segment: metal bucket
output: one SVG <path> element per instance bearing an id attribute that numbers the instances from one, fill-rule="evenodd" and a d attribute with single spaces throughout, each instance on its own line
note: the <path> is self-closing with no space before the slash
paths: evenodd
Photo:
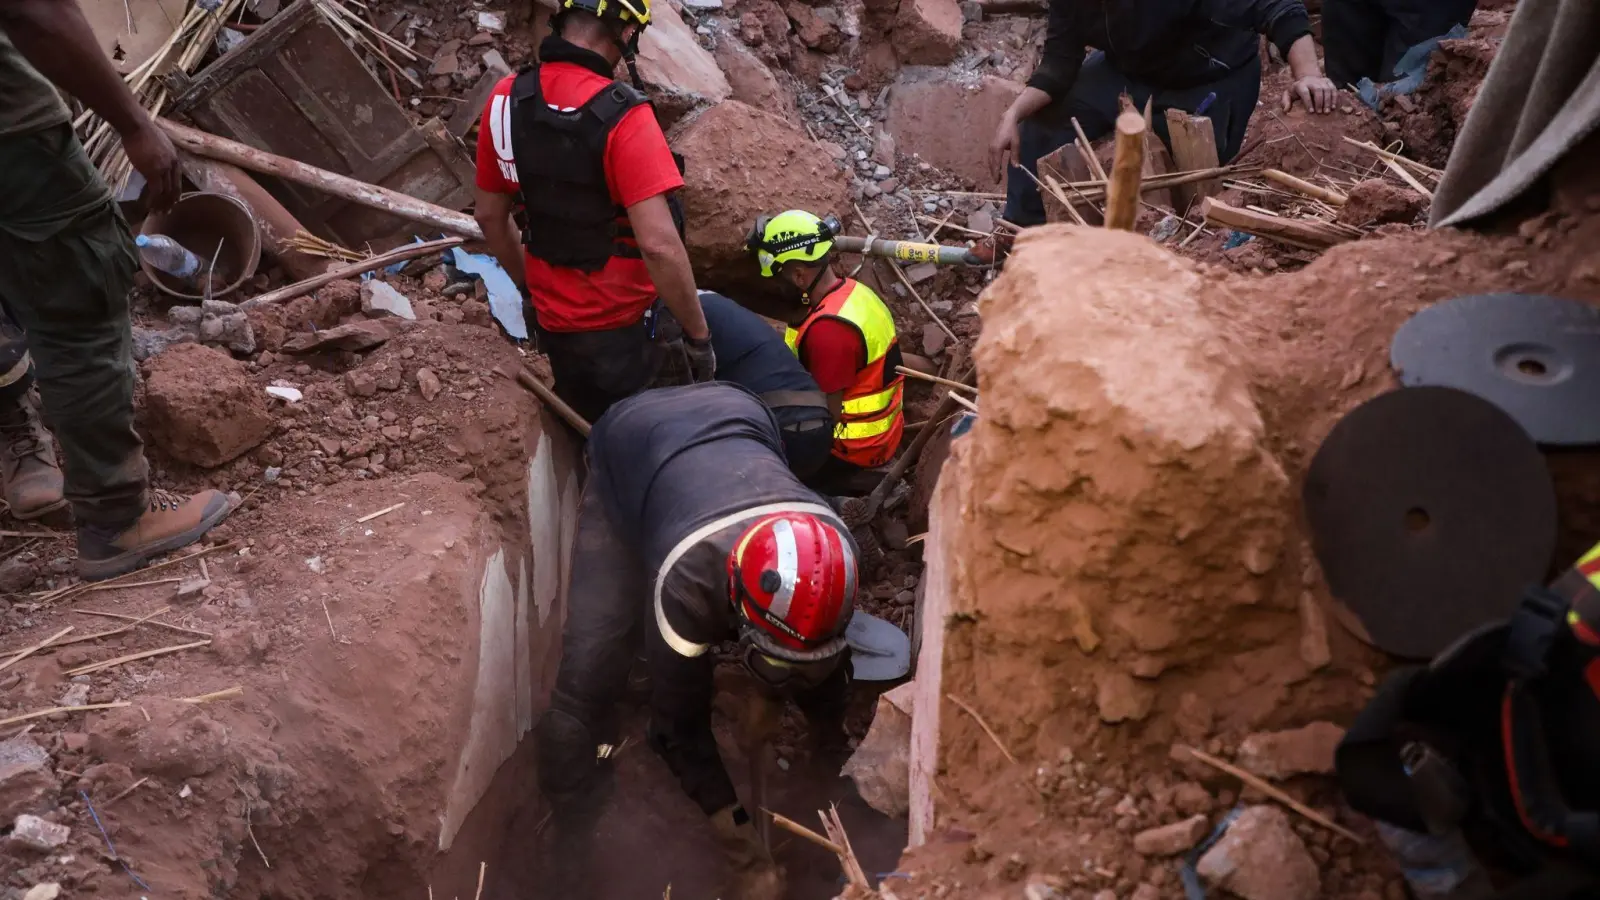
<path id="1" fill-rule="evenodd" d="M 170 211 L 148 215 L 141 229 L 145 235 L 163 234 L 174 239 L 202 260 L 202 287 L 206 271 L 215 259 L 210 296 L 219 298 L 233 291 L 255 274 L 260 260 L 261 244 L 258 229 L 247 208 L 238 199 L 218 193 L 194 192 L 183 195 Z M 199 301 L 204 299 L 203 291 L 151 266 L 141 258 L 141 268 L 158 289 L 169 295 L 186 300 Z"/>

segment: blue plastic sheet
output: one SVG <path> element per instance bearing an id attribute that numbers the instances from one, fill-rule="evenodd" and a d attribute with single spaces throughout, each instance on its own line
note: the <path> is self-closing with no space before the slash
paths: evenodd
<path id="1" fill-rule="evenodd" d="M 1380 85 L 1375 83 L 1369 78 L 1363 78 L 1356 86 L 1357 93 L 1362 102 L 1375 111 L 1379 110 L 1381 100 L 1388 97 L 1410 94 L 1420 87 L 1426 75 L 1429 57 L 1442 40 L 1465 38 L 1468 33 L 1464 26 L 1457 24 L 1446 34 L 1424 41 L 1409 48 L 1396 64 L 1394 71 L 1395 79 Z"/>
<path id="2" fill-rule="evenodd" d="M 458 247 L 452 250 L 454 266 L 462 272 L 479 276 L 484 281 L 491 313 L 509 335 L 516 340 L 528 340 L 529 334 L 523 315 L 523 301 L 521 293 L 505 271 L 491 255 L 467 253 Z"/>

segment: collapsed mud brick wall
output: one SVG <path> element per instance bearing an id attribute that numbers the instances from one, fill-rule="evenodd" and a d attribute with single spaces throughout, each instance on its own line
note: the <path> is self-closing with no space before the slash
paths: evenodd
<path id="1" fill-rule="evenodd" d="M 956 440 L 935 497 L 924 623 L 943 632 L 925 637 L 916 690 L 912 762 L 912 842 L 936 846 L 951 827 L 976 833 L 978 854 L 1017 854 L 993 863 L 993 877 L 1064 871 L 1069 886 L 1131 890 L 1144 882 L 1170 890 L 1172 868 L 1132 850 L 1131 833 L 1224 804 L 1197 781 L 1214 778 L 1177 747 L 1224 750 L 1245 735 L 1353 713 L 1365 697 L 1360 650 L 1328 640 L 1320 609 L 1305 607 L 1291 479 L 1273 453 L 1248 375 L 1201 298 L 1212 286 L 1196 269 L 1140 236 L 1052 225 L 1023 235 L 1003 274 L 979 301 L 986 326 L 977 348 L 982 412 L 968 435 Z M 963 703 L 995 730 L 992 740 Z"/>

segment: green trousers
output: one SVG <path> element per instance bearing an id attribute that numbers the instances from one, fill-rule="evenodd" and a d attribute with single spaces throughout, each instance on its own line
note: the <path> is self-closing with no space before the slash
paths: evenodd
<path id="1" fill-rule="evenodd" d="M 70 126 L 63 125 L 31 133 L 0 137 L 0 302 L 13 320 L 25 330 L 46 421 L 58 445 L 68 499 L 79 524 L 121 525 L 143 513 L 149 467 L 133 422 L 134 379 L 129 301 L 137 259 L 128 225 Z"/>

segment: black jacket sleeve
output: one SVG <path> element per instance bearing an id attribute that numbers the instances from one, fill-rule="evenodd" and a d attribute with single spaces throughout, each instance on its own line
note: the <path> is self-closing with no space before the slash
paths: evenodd
<path id="1" fill-rule="evenodd" d="M 1039 62 L 1026 85 L 1043 91 L 1053 99 L 1059 99 L 1071 89 L 1081 69 L 1087 49 L 1086 37 L 1071 7 L 1074 0 L 1052 0 L 1049 9 L 1046 33 Z"/>
<path id="2" fill-rule="evenodd" d="M 1201 0 L 1197 11 L 1220 24 L 1244 30 L 1249 30 L 1266 36 L 1286 58 L 1290 46 L 1301 37 L 1311 33 L 1310 19 L 1303 0 Z"/>

